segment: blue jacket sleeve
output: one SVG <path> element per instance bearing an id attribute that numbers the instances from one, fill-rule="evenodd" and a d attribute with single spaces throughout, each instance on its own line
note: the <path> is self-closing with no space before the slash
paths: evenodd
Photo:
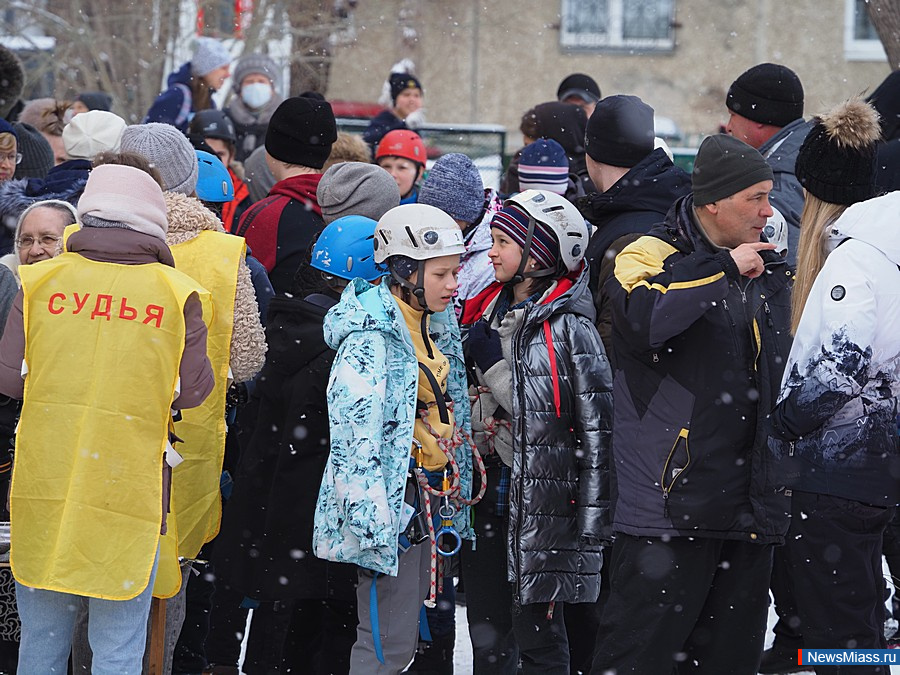
<path id="1" fill-rule="evenodd" d="M 189 120 L 185 117 L 181 119 L 181 114 L 185 101 L 185 96 L 180 87 L 172 86 L 158 96 L 148 111 L 143 121 L 145 123 L 151 122 L 166 123 L 185 131 Z"/>
<path id="2" fill-rule="evenodd" d="M 336 502 L 340 515 L 351 533 L 359 539 L 360 550 L 373 549 L 386 552 L 396 550 L 397 544 L 393 513 L 388 502 L 387 481 L 382 460 L 382 427 L 391 421 L 384 420 L 386 346 L 384 337 L 376 331 L 351 333 L 340 346 L 332 368 L 328 389 L 328 403 L 331 443 L 329 466 Z"/>
<path id="3" fill-rule="evenodd" d="M 248 253 L 246 261 L 251 273 L 251 279 L 254 289 L 259 310 L 260 318 L 262 325 L 266 327 L 267 314 L 269 302 L 275 294 L 272 286 L 265 269 L 258 260 Z"/>

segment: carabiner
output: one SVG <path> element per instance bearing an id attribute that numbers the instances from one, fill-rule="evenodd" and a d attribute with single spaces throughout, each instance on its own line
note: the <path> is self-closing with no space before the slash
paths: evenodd
<path id="1" fill-rule="evenodd" d="M 435 535 L 435 543 L 438 554 L 444 557 L 451 557 L 459 552 L 462 543 L 460 535 L 453 525 L 452 519 L 455 513 L 455 509 L 449 504 L 449 501 L 445 496 L 444 503 L 439 510 L 442 525 Z M 441 545 L 441 539 L 446 536 L 454 539 L 452 550 L 445 550 Z"/>

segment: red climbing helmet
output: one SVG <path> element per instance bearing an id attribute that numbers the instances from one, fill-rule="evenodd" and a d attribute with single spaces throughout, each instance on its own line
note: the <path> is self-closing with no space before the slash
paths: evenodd
<path id="1" fill-rule="evenodd" d="M 383 157 L 391 156 L 404 158 L 424 166 L 426 162 L 426 149 L 421 137 L 413 131 L 406 129 L 396 129 L 387 133 L 378 145 L 375 156 L 376 163 Z"/>

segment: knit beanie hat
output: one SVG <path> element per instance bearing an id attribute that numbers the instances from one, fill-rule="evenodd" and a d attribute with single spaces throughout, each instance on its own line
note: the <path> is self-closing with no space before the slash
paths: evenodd
<path id="1" fill-rule="evenodd" d="M 16 104 L 22 93 L 25 82 L 23 66 L 14 52 L 4 46 L 0 45 L 0 118 L 4 118 Z"/>
<path id="2" fill-rule="evenodd" d="M 189 196 L 195 193 L 198 174 L 198 161 L 194 150 L 187 138 L 176 128 L 168 124 L 160 123 L 147 123 L 138 125 L 130 125 L 125 128 L 122 134 L 120 150 L 124 152 L 134 152 L 144 157 L 155 167 L 160 174 L 165 191 L 179 193 Z"/>
<path id="3" fill-rule="evenodd" d="M 595 161 L 613 166 L 629 168 L 633 167 L 654 150 L 654 109 L 637 97 L 629 95 L 616 95 L 607 97 L 598 103 L 588 122 L 585 137 L 585 151 Z"/>
<path id="4" fill-rule="evenodd" d="M 18 152 L 22 154 L 22 161 L 16 167 L 14 179 L 29 178 L 45 178 L 48 172 L 54 165 L 55 160 L 53 151 L 49 143 L 35 127 L 19 122 L 12 124 L 17 134 L 17 144 Z"/>
<path id="5" fill-rule="evenodd" d="M 577 96 L 587 103 L 597 103 L 601 98 L 601 91 L 596 81 L 591 77 L 585 74 L 579 73 L 568 75 L 560 84 L 557 93 L 557 101 L 565 101 L 570 97 Z"/>
<path id="6" fill-rule="evenodd" d="M 108 93 L 96 91 L 98 92 L 83 92 L 78 95 L 75 100 L 84 104 L 90 110 L 110 111 L 112 106 L 112 98 Z"/>
<path id="7" fill-rule="evenodd" d="M 202 77 L 221 67 L 230 65 L 232 58 L 228 50 L 222 42 L 213 38 L 205 37 L 198 37 L 194 49 L 193 55 L 191 59 L 191 73 L 196 76 Z"/>
<path id="8" fill-rule="evenodd" d="M 246 76 L 252 74 L 261 74 L 269 78 L 275 88 L 277 88 L 280 80 L 278 65 L 269 57 L 262 54 L 250 54 L 241 57 L 233 69 L 232 78 L 232 87 L 236 93 L 240 93 L 241 83 Z"/>
<path id="9" fill-rule="evenodd" d="M 419 80 L 411 74 L 407 73 L 391 73 L 389 77 L 389 81 L 391 97 L 392 102 L 396 103 L 396 100 L 400 93 L 406 89 L 411 88 L 422 90 L 422 86 Z"/>
<path id="10" fill-rule="evenodd" d="M 796 160 L 795 173 L 801 185 L 811 194 L 825 202 L 848 206 L 875 196 L 876 147 L 881 131 L 878 114 L 871 105 L 858 99 L 852 99 L 840 104 L 827 113 L 814 118 L 814 125 L 801 146 Z"/>
<path id="11" fill-rule="evenodd" d="M 0 134 L 5 133 L 11 134 L 18 139 L 18 135 L 14 127 L 8 122 L 4 119 L 0 118 Z"/>
<path id="12" fill-rule="evenodd" d="M 568 184 L 569 164 L 565 151 L 559 143 L 551 139 L 539 139 L 524 148 L 521 153 L 518 166 L 519 189 L 523 191 L 529 189 L 545 190 L 561 195 L 565 194 Z"/>
<path id="13" fill-rule="evenodd" d="M 337 129 L 334 115 L 331 106 L 328 102 L 304 97 L 293 97 L 287 99 L 280 104 L 271 117 L 267 131 L 265 143 L 266 150 L 272 157 L 285 163 L 318 169 L 322 168 L 330 153 L 332 145 L 337 137 Z"/>
<path id="14" fill-rule="evenodd" d="M 166 203 L 161 189 L 154 179 L 145 171 L 129 166 L 108 164 L 96 167 L 91 171 L 77 206 L 79 219 L 87 216 L 125 225 L 129 229 L 153 236 L 165 241 L 168 228 Z"/>
<path id="15" fill-rule="evenodd" d="M 400 201 L 399 187 L 387 171 L 377 165 L 359 162 L 343 162 L 331 166 L 323 175 L 317 187 L 316 195 L 325 223 L 328 224 L 341 217 L 351 215 L 364 216 L 377 221 L 389 210 L 399 205 Z"/>
<path id="16" fill-rule="evenodd" d="M 395 254 L 388 259 L 387 262 L 390 270 L 394 272 L 399 277 L 403 279 L 408 279 L 418 270 L 420 261 L 403 255 Z"/>
<path id="17" fill-rule="evenodd" d="M 694 204 L 700 206 L 718 201 L 765 180 L 773 180 L 773 171 L 759 152 L 754 148 L 734 137 L 724 134 L 708 136 L 701 144 L 695 159 L 692 176 Z"/>
<path id="18" fill-rule="evenodd" d="M 491 223 L 491 228 L 497 228 L 512 238 L 518 245 L 524 249 L 528 232 L 530 217 L 525 211 L 513 204 L 509 204 L 494 214 Z M 534 221 L 534 230 L 529 255 L 543 268 L 551 268 L 555 267 L 560 255 L 558 240 L 551 230 L 539 221 Z"/>
<path id="19" fill-rule="evenodd" d="M 470 224 L 475 222 L 483 212 L 485 199 L 483 180 L 473 161 L 468 156 L 458 153 L 449 153 L 444 155 L 435 162 L 419 192 L 418 203 L 428 204 L 442 210 L 453 218 Z"/>
<path id="20" fill-rule="evenodd" d="M 91 159 L 100 152 L 109 151 L 118 152 L 120 145 L 122 133 L 127 125 L 121 117 L 110 112 L 101 110 L 93 110 L 74 116 L 64 129 L 62 134 L 63 142 L 67 155 L 73 159 Z"/>
<path id="21" fill-rule="evenodd" d="M 733 82 L 727 94 L 726 105 L 729 110 L 752 121 L 782 127 L 803 116 L 804 93 L 802 85 L 796 73 L 786 66 L 769 63 L 764 63 L 755 66 L 746 71 Z"/>

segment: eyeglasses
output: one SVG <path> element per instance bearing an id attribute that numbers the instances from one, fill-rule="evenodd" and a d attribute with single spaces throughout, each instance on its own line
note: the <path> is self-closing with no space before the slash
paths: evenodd
<path id="1" fill-rule="evenodd" d="M 41 248 L 48 249 L 53 247 L 60 241 L 61 237 L 52 235 L 43 235 L 37 239 L 28 235 L 17 240 L 17 246 L 21 249 L 30 249 L 37 241 Z"/>
<path id="2" fill-rule="evenodd" d="M 13 163 L 16 165 L 20 164 L 24 156 L 20 153 L 15 154 L 0 154 L 0 163 L 4 162 L 8 162 Z"/>

